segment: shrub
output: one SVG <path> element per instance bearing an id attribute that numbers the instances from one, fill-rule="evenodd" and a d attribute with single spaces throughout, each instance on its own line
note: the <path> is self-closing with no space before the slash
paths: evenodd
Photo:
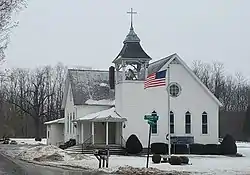
<path id="1" fill-rule="evenodd" d="M 70 144 L 68 145 L 72 146 L 75 146 L 76 144 L 76 139 L 71 139 L 69 140 Z"/>
<path id="2" fill-rule="evenodd" d="M 154 154 L 152 157 L 153 164 L 154 163 L 160 163 L 161 161 L 161 156 L 158 154 Z"/>
<path id="3" fill-rule="evenodd" d="M 189 152 L 189 150 L 186 144 L 178 144 L 174 145 L 174 148 L 175 154 L 188 154 Z"/>
<path id="4" fill-rule="evenodd" d="M 127 139 L 126 144 L 126 150 L 128 154 L 139 154 L 142 150 L 142 148 L 143 150 L 142 145 L 140 141 L 136 135 L 133 134 Z"/>
<path id="5" fill-rule="evenodd" d="M 195 144 L 191 144 L 189 145 L 190 149 L 190 153 L 193 154 L 198 154 L 199 155 L 204 154 L 204 146 L 205 145 L 201 144 L 193 143 Z"/>
<path id="6" fill-rule="evenodd" d="M 203 146 L 204 150 L 204 154 L 211 155 L 219 155 L 220 153 L 220 145 L 214 144 L 207 144 Z"/>
<path id="7" fill-rule="evenodd" d="M 167 154 L 168 152 L 168 145 L 164 143 L 152 143 L 151 146 L 151 153 L 156 154 Z"/>
<path id="8" fill-rule="evenodd" d="M 41 141 L 42 139 L 40 137 L 36 137 L 35 140 L 36 141 L 42 142 Z"/>
<path id="9" fill-rule="evenodd" d="M 66 145 L 59 145 L 59 148 L 62 149 L 67 149 Z"/>
<path id="10" fill-rule="evenodd" d="M 185 156 L 180 156 L 181 162 L 183 164 L 188 164 L 189 162 L 189 158 Z"/>
<path id="11" fill-rule="evenodd" d="M 222 143 L 221 141 L 220 151 L 222 155 L 236 155 L 237 151 L 237 147 L 235 141 L 235 140 L 231 135 L 227 134 L 223 139 Z"/>
<path id="12" fill-rule="evenodd" d="M 180 157 L 176 156 L 171 156 L 169 160 L 169 163 L 172 165 L 181 165 L 182 161 Z"/>

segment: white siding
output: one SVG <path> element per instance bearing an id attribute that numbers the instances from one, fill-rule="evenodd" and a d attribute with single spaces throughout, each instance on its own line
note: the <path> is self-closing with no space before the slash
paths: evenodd
<path id="1" fill-rule="evenodd" d="M 175 133 L 172 135 L 185 136 L 185 114 L 188 110 L 191 114 L 191 133 L 195 138 L 196 143 L 218 143 L 218 116 L 219 106 L 182 65 L 178 64 L 171 64 L 171 82 L 177 82 L 182 87 L 182 91 L 179 97 L 175 98 L 171 98 L 171 109 L 175 115 Z M 152 135 L 152 142 L 166 142 L 165 137 L 168 132 L 167 99 L 167 95 L 166 87 L 151 88 L 144 90 L 144 82 L 136 81 L 127 81 L 116 85 L 116 109 L 122 116 L 127 118 L 126 127 L 123 132 L 124 138 L 127 139 L 132 134 L 137 134 L 143 145 L 145 148 L 147 146 L 148 136 L 148 131 L 149 127 L 147 123 L 144 119 L 144 114 L 150 113 L 155 109 L 159 116 L 158 127 L 158 133 Z M 206 111 L 208 115 L 208 134 L 203 136 L 201 130 L 202 126 L 202 112 Z"/>
<path id="2" fill-rule="evenodd" d="M 63 124 L 49 124 L 51 125 L 47 125 L 47 144 L 50 145 L 54 145 L 59 146 L 60 143 L 64 141 L 64 137 L 63 132 L 64 128 Z"/>
<path id="3" fill-rule="evenodd" d="M 73 128 L 73 124 L 68 119 L 68 115 L 70 120 L 70 118 L 73 118 L 69 116 L 73 116 L 73 112 L 77 113 L 76 112 L 76 111 L 74 107 L 73 100 L 73 98 L 71 94 L 70 96 L 70 92 L 72 95 L 71 86 L 69 85 L 66 101 L 65 112 L 65 121 L 64 128 L 65 126 L 64 136 L 65 134 L 64 138 L 64 142 L 68 141 L 71 138 L 75 138 L 76 140 L 76 135 L 71 132 L 72 129 L 70 128 Z"/>

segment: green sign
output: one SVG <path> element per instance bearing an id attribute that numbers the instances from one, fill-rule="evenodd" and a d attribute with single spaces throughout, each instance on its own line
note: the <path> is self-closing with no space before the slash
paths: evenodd
<path id="1" fill-rule="evenodd" d="M 144 120 L 149 120 L 153 121 L 158 120 L 158 116 L 146 115 L 144 116 Z"/>
<path id="2" fill-rule="evenodd" d="M 156 122 L 149 120 L 148 119 L 148 124 L 152 126 L 152 125 L 156 125 Z"/>

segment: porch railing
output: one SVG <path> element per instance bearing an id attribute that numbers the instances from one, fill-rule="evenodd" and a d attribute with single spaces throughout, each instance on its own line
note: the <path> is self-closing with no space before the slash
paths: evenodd
<path id="1" fill-rule="evenodd" d="M 92 134 L 90 137 L 85 140 L 82 144 L 82 154 L 84 152 L 84 148 L 85 149 L 93 143 L 89 140 L 92 140 L 93 136 Z M 90 142 L 89 143 L 89 141 L 90 141 Z"/>

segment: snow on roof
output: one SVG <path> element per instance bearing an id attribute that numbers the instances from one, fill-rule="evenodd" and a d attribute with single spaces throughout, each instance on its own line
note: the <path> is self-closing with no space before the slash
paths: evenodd
<path id="1" fill-rule="evenodd" d="M 64 118 L 59 118 L 61 119 L 58 119 L 50 121 L 44 123 L 45 125 L 52 124 L 64 124 Z"/>
<path id="2" fill-rule="evenodd" d="M 109 100 L 111 99 L 104 100 L 106 99 L 102 100 L 94 100 L 90 99 L 86 101 L 85 104 L 92 105 L 104 105 L 111 106 L 115 105 L 115 100 Z"/>
<path id="3" fill-rule="evenodd" d="M 76 120 L 77 121 L 82 121 L 86 120 L 91 121 L 98 121 L 102 122 L 107 121 L 111 121 L 116 122 L 114 121 L 120 122 L 128 120 L 126 118 L 122 118 L 115 110 L 115 107 L 112 107 L 112 108 L 98 112 L 89 114 Z"/>
<path id="4" fill-rule="evenodd" d="M 68 77 L 71 85 L 73 96 L 75 106 L 76 105 L 81 105 L 86 104 L 86 101 L 90 99 L 93 100 L 113 100 L 115 99 L 114 90 L 110 89 L 109 84 L 109 73 L 108 71 L 98 70 L 83 70 L 69 69 L 68 72 Z"/>

